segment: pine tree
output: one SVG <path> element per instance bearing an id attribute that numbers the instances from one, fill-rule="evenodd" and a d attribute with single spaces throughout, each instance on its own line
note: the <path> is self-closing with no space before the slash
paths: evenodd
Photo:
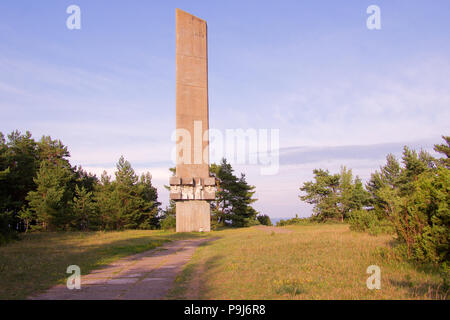
<path id="1" fill-rule="evenodd" d="M 271 226 L 273 225 L 269 216 L 267 215 L 259 215 L 258 214 L 257 219 L 261 225 Z"/>
<path id="2" fill-rule="evenodd" d="M 365 190 L 359 177 L 353 178 L 352 170 L 342 166 L 339 174 L 330 174 L 328 170 L 316 169 L 313 172 L 315 176 L 313 181 L 305 182 L 300 189 L 306 194 L 300 195 L 301 200 L 313 205 L 313 211 L 317 220 L 324 221 L 334 219 L 340 220 L 341 222 L 348 218 L 351 212 L 361 209 L 369 204 L 369 195 Z"/>
<path id="3" fill-rule="evenodd" d="M 140 179 L 137 185 L 137 193 L 141 200 L 139 215 L 135 218 L 138 228 L 143 229 L 156 229 L 160 227 L 158 214 L 160 210 L 159 207 L 161 204 L 158 200 L 157 190 L 152 184 L 151 179 L 152 179 L 151 175 L 148 171 L 147 173 L 141 175 Z"/>
<path id="4" fill-rule="evenodd" d="M 222 159 L 221 165 L 212 164 L 210 167 L 210 172 L 219 179 L 218 191 L 216 193 L 216 201 L 211 202 L 213 213 L 213 222 L 223 226 L 229 221 L 233 227 L 243 227 L 255 224 L 258 212 L 250 205 L 258 200 L 253 198 L 255 187 L 248 184 L 243 173 L 240 178 L 239 178 L 234 175 L 234 171 L 231 164 L 227 163 L 226 159 Z"/>
<path id="5" fill-rule="evenodd" d="M 353 192 L 350 206 L 351 210 L 360 210 L 364 208 L 364 207 L 368 207 L 370 203 L 370 194 L 365 190 L 362 182 L 358 175 L 357 177 L 356 175 L 353 186 Z"/>
<path id="6" fill-rule="evenodd" d="M 9 223 L 13 229 L 20 228 L 19 224 L 20 220 L 19 213 L 21 209 L 27 206 L 26 197 L 29 191 L 33 190 L 36 186 L 33 180 L 39 167 L 39 162 L 36 144 L 29 131 L 22 135 L 19 131 L 13 131 L 8 137 L 7 143 L 2 134 L 0 138 L 0 212 L 10 211 L 10 219 Z"/>
<path id="7" fill-rule="evenodd" d="M 233 170 L 231 165 L 227 163 L 226 159 L 222 159 L 221 165 L 211 164 L 210 168 L 210 172 L 219 180 L 218 188 L 216 194 L 216 202 L 211 202 L 214 222 L 220 225 L 225 225 L 226 221 L 231 221 L 232 209 L 233 192 L 236 192 L 237 177 L 233 174 Z"/>
<path id="8" fill-rule="evenodd" d="M 409 195 L 415 191 L 414 184 L 422 173 L 432 170 L 434 165 L 433 158 L 426 152 L 422 150 L 419 154 L 414 150 L 412 150 L 405 146 L 403 151 L 402 158 L 403 167 L 399 176 L 399 187 L 401 195 L 404 196 Z"/>
<path id="9" fill-rule="evenodd" d="M 353 177 L 352 170 L 347 168 L 343 166 L 340 173 L 339 178 L 338 195 L 338 199 L 337 201 L 340 212 L 340 220 L 343 222 L 352 208 L 354 203 L 354 192 Z"/>
<path id="10" fill-rule="evenodd" d="M 114 183 L 114 190 L 116 203 L 118 214 L 116 223 L 118 229 L 126 229 L 137 228 L 140 214 L 141 200 L 138 196 L 137 191 L 137 187 L 138 177 L 128 161 L 125 160 L 123 156 L 121 156 L 116 166 L 117 170 L 115 173 L 116 179 Z"/>
<path id="11" fill-rule="evenodd" d="M 74 175 L 74 186 L 76 185 L 80 188 L 84 188 L 89 192 L 93 192 L 95 187 L 98 183 L 99 181 L 96 175 L 88 172 L 86 171 L 80 166 L 79 167 L 75 166 L 73 169 Z"/>
<path id="12" fill-rule="evenodd" d="M 96 203 L 99 217 L 99 221 L 100 229 L 105 230 L 115 230 L 118 224 L 118 209 L 116 205 L 117 201 L 114 197 L 115 195 L 114 190 L 114 186 L 111 181 L 111 177 L 104 170 L 101 176 L 100 181 L 94 188 L 94 199 Z"/>
<path id="13" fill-rule="evenodd" d="M 395 170 L 383 170 L 381 174 L 373 175 L 369 186 L 375 206 L 384 212 L 382 218 L 388 219 L 394 228 L 400 243 L 404 245 L 405 251 L 408 257 L 423 262 L 441 263 L 449 260 L 450 235 L 449 231 L 450 213 L 449 205 L 450 201 L 449 192 L 450 170 L 441 162 L 433 158 L 427 153 L 423 151 L 418 153 L 414 150 L 404 147 L 402 158 L 403 167 L 388 161 L 386 166 Z"/>
<path id="14" fill-rule="evenodd" d="M 342 217 L 342 213 L 338 206 L 339 197 L 338 195 L 338 191 L 340 180 L 340 174 L 335 174 L 331 175 L 328 170 L 318 169 L 313 169 L 314 177 L 314 181 L 309 181 L 304 183 L 300 190 L 306 194 L 299 196 L 301 200 L 313 205 L 313 211 L 317 219 L 324 221 L 328 219 L 339 219 Z"/>
<path id="15" fill-rule="evenodd" d="M 10 172 L 7 159 L 7 152 L 8 150 L 4 136 L 0 131 L 0 245 L 4 242 L 6 242 L 6 238 L 11 231 L 10 229 L 10 225 L 12 221 L 11 216 L 11 211 L 8 211 L 8 205 L 7 205 L 10 201 L 10 197 L 8 193 L 8 186 L 5 182 Z"/>
<path id="16" fill-rule="evenodd" d="M 371 175 L 369 182 L 365 185 L 370 195 L 369 202 L 378 218 L 382 219 L 386 217 L 388 213 L 387 214 L 386 208 L 388 204 L 382 199 L 386 197 L 381 195 L 381 193 L 391 193 L 398 189 L 400 185 L 401 166 L 397 159 L 392 154 L 388 154 L 386 158 L 386 165 L 382 166 L 379 171 L 377 171 Z"/>
<path id="17" fill-rule="evenodd" d="M 33 213 L 38 225 L 45 229 L 67 229 L 72 219 L 70 208 L 68 204 L 71 199 L 72 194 L 67 186 L 73 177 L 71 170 L 57 161 L 55 162 L 45 160 L 41 162 L 39 171 L 34 181 L 37 186 L 37 190 L 29 192 L 27 197 L 30 209 Z"/>
<path id="18" fill-rule="evenodd" d="M 443 136 L 441 137 L 445 140 L 445 144 L 435 145 L 434 148 L 435 151 L 443 155 L 445 156 L 438 160 L 438 163 L 444 166 L 448 169 L 450 169 L 450 136 Z"/>
<path id="19" fill-rule="evenodd" d="M 258 214 L 258 212 L 250 205 L 258 200 L 253 198 L 255 191 L 255 186 L 251 186 L 246 182 L 245 175 L 241 173 L 241 177 L 237 181 L 236 189 L 232 189 L 234 192 L 231 203 L 232 207 L 232 217 L 231 215 L 232 226 L 237 227 L 244 227 L 254 225 Z"/>
<path id="20" fill-rule="evenodd" d="M 37 144 L 40 161 L 46 160 L 55 163 L 55 165 L 58 161 L 60 165 L 70 168 L 70 164 L 67 158 L 71 157 L 66 145 L 65 147 L 60 140 L 53 139 L 49 136 L 43 136 Z"/>
<path id="21" fill-rule="evenodd" d="M 72 224 L 73 223 L 75 228 L 82 230 L 95 229 L 98 227 L 99 223 L 96 206 L 93 200 L 93 193 L 87 190 L 84 186 L 80 188 L 78 185 L 75 188 L 75 196 L 73 200 L 72 206 L 73 218 Z"/>

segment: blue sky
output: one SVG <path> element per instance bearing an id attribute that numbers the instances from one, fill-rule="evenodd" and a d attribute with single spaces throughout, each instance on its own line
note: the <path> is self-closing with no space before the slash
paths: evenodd
<path id="1" fill-rule="evenodd" d="M 442 134 L 449 135 L 450 105 L 450 2 L 444 1 L 355 1 L 213 1 L 31 1 L 11 0 L 0 2 L 0 131 L 8 133 L 15 129 L 31 131 L 37 139 L 44 133 L 60 139 L 70 148 L 72 162 L 96 173 L 106 169 L 111 172 L 122 153 L 138 172 L 151 171 L 163 203 L 167 203 L 168 193 L 161 187 L 167 182 L 172 144 L 170 137 L 175 125 L 175 8 L 180 8 L 206 20 L 208 25 L 210 127 L 223 130 L 231 128 L 280 129 L 280 172 L 275 176 L 261 176 L 256 166 L 236 166 L 236 170 L 246 172 L 248 181 L 256 186 L 258 210 L 273 217 L 308 216 L 311 208 L 298 200 L 300 184 L 312 178 L 312 169 L 321 167 L 336 171 L 344 164 L 365 179 L 384 162 L 385 155 L 390 152 L 399 154 L 403 145 L 431 150 L 433 143 L 440 143 Z M 68 30 L 66 7 L 76 3 L 81 9 L 81 30 Z M 367 7 L 374 4 L 381 8 L 381 30 L 367 30 Z"/>

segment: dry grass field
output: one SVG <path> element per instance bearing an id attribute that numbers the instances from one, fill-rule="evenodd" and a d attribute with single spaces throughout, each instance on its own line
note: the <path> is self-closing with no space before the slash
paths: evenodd
<path id="1" fill-rule="evenodd" d="M 221 238 L 198 249 L 190 263 L 186 266 L 169 295 L 168 299 L 445 299 L 445 295 L 440 288 L 441 280 L 435 270 L 421 270 L 397 258 L 392 249 L 393 239 L 390 235 L 372 236 L 367 234 L 350 231 L 348 225 L 331 225 L 296 226 L 281 228 L 292 232 L 277 233 L 255 228 L 217 231 L 214 235 Z M 366 272 L 369 265 L 378 265 L 381 269 L 381 290 L 371 290 L 367 288 L 366 281 L 369 276 Z"/>
<path id="2" fill-rule="evenodd" d="M 13 242 L 5 246 L 0 247 L 0 299 L 26 299 L 29 295 L 43 291 L 55 284 L 65 282 L 68 276 L 66 270 L 69 265 L 78 265 L 81 269 L 81 273 L 85 274 L 94 269 L 126 256 L 152 249 L 168 241 L 207 236 L 209 234 L 177 234 L 173 232 L 137 230 L 135 231 L 111 232 L 68 232 L 46 233 L 34 233 L 23 235 L 21 241 Z"/>
<path id="3" fill-rule="evenodd" d="M 24 235 L 22 240 L 0 247 L 0 299 L 24 299 L 67 279 L 66 267 L 73 264 L 80 266 L 83 274 L 120 258 L 157 247 L 167 241 L 199 237 L 215 237 L 216 241 L 211 241 L 200 247 L 178 277 L 167 298 L 172 299 L 445 299 L 446 295 L 440 289 L 441 280 L 435 269 L 420 269 L 398 258 L 392 250 L 393 238 L 388 235 L 375 236 L 351 231 L 346 224 L 330 225 L 292 226 L 281 228 L 268 228 L 258 227 L 238 229 L 227 229 L 206 234 L 193 233 L 187 234 L 177 234 L 173 232 L 152 231 L 39 233 Z M 366 270 L 371 264 L 381 267 L 381 290 L 369 290 L 366 285 L 367 277 Z"/>

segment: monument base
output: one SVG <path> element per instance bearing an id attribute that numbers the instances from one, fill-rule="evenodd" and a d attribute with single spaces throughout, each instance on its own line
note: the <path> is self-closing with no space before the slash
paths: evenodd
<path id="1" fill-rule="evenodd" d="M 210 232 L 210 205 L 207 201 L 201 200 L 190 200 L 186 201 L 176 201 L 176 232 L 197 232 L 201 231 L 206 232 Z"/>

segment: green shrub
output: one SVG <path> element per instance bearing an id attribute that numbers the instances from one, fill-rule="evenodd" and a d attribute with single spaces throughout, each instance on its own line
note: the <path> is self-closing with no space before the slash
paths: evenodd
<path id="1" fill-rule="evenodd" d="M 164 230 L 168 230 L 175 229 L 176 227 L 176 217 L 172 215 L 171 215 L 169 216 L 168 216 L 162 220 L 161 221 L 161 228 Z"/>
<path id="2" fill-rule="evenodd" d="M 260 225 L 260 223 L 258 219 L 252 218 L 245 218 L 244 221 L 245 221 L 243 226 L 248 227 L 259 225 Z"/>
<path id="3" fill-rule="evenodd" d="M 441 264 L 445 262 L 449 263 L 450 259 L 450 233 L 449 229 L 450 221 L 450 169 L 439 167 L 435 169 L 426 171 L 413 177 L 406 185 L 405 189 L 395 190 L 385 187 L 379 193 L 381 199 L 386 203 L 385 208 L 387 217 L 392 223 L 395 229 L 399 243 L 404 247 L 405 254 L 407 258 L 418 262 L 425 263 Z"/>
<path id="4" fill-rule="evenodd" d="M 258 214 L 257 219 L 261 225 L 272 226 L 272 223 L 270 217 L 266 215 L 259 215 Z"/>
<path id="5" fill-rule="evenodd" d="M 365 210 L 356 210 L 350 213 L 348 221 L 350 225 L 350 229 L 354 231 L 359 231 L 361 232 L 366 231 L 372 227 L 372 226 L 378 222 L 378 220 L 375 214 L 370 213 Z"/>
<path id="6" fill-rule="evenodd" d="M 313 219 L 314 218 L 299 218 L 297 214 L 296 217 L 291 219 L 283 220 L 278 221 L 276 225 L 279 226 L 298 225 L 308 225 L 315 222 Z"/>
<path id="7" fill-rule="evenodd" d="M 365 210 L 355 210 L 350 213 L 348 220 L 351 230 L 356 231 L 363 232 L 367 231 L 370 235 L 377 235 L 383 233 L 393 233 L 393 228 L 389 221 L 383 219 L 379 219 L 375 213 L 371 211 Z"/>

